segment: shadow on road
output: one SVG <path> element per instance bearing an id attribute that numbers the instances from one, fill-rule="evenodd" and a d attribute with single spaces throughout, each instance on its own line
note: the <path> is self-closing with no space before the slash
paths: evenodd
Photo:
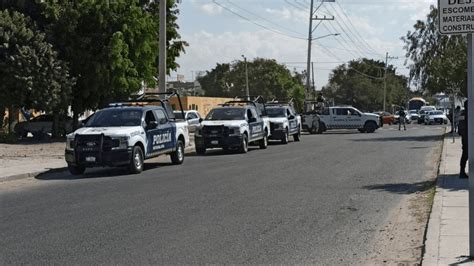
<path id="1" fill-rule="evenodd" d="M 131 175 L 129 171 L 126 167 L 107 167 L 103 168 L 90 168 L 86 169 L 85 173 L 81 175 L 71 175 L 67 169 L 68 168 L 53 169 L 39 175 L 35 177 L 35 179 L 44 181 L 51 180 L 67 180 L 90 179 L 94 178 L 115 177 L 122 176 Z M 174 165 L 170 162 L 145 162 L 144 167 L 144 172 L 161 167 Z"/>
<path id="2" fill-rule="evenodd" d="M 218 148 L 214 148 L 216 149 L 207 149 L 205 154 L 203 155 L 199 155 L 195 152 L 186 153 L 186 157 L 197 157 L 216 156 L 230 156 L 234 155 L 234 156 L 242 154 L 235 150 L 226 150 L 228 151 Z M 249 146 L 248 148 L 248 152 L 252 152 L 253 150 L 257 150 L 261 149 L 257 147 L 253 147 Z"/>
<path id="3" fill-rule="evenodd" d="M 427 191 L 435 185 L 435 181 L 433 180 L 429 180 L 420 182 L 412 183 L 397 183 L 381 184 L 365 186 L 363 188 L 370 190 L 381 191 L 385 191 L 398 194 L 409 194 Z"/>
<path id="4" fill-rule="evenodd" d="M 404 141 L 415 142 L 432 141 L 436 141 L 441 140 L 445 137 L 442 135 L 428 135 L 426 136 L 400 136 L 394 137 L 374 138 L 358 139 L 354 139 L 351 141 L 360 142 L 371 142 L 378 141 L 382 142 L 391 141 Z"/>

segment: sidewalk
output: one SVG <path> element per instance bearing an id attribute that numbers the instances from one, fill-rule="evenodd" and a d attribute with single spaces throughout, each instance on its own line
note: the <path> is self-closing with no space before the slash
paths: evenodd
<path id="1" fill-rule="evenodd" d="M 469 265 L 474 265 L 468 258 L 469 252 L 469 223 L 468 200 L 468 179 L 459 179 L 459 162 L 461 154 L 461 139 L 457 136 L 454 144 L 451 133 L 445 137 L 443 151 L 440 165 L 436 191 L 427 231 L 425 245 L 425 252 L 422 263 L 424 265 L 454 265 L 458 264 Z"/>
<path id="2" fill-rule="evenodd" d="M 36 143 L 15 144 L 0 144 L 0 182 L 26 178 L 35 177 L 40 174 L 50 171 L 67 171 L 67 166 L 64 157 L 65 142 Z M 190 146 L 186 147 L 185 152 L 186 154 L 194 152 L 194 136 L 190 135 Z M 169 160 L 167 156 L 162 156 L 158 157 L 144 162 L 168 161 Z"/>

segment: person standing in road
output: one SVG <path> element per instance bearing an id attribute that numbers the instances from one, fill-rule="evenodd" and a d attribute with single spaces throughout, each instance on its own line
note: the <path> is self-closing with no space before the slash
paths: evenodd
<path id="1" fill-rule="evenodd" d="M 403 107 L 400 107 L 399 112 L 399 130 L 401 130 L 402 122 L 403 124 L 404 130 L 406 130 L 406 114 Z"/>
<path id="2" fill-rule="evenodd" d="M 460 173 L 459 177 L 462 178 L 468 178 L 468 175 L 467 175 L 465 170 L 468 158 L 468 101 L 466 100 L 464 104 L 465 109 L 461 112 L 459 119 L 458 134 L 461 136 L 462 140 L 462 154 L 460 162 Z"/>

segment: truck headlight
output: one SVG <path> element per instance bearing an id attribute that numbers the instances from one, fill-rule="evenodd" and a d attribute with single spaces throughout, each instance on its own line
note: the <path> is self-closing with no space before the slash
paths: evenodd
<path id="1" fill-rule="evenodd" d="M 129 137 L 116 137 L 118 138 L 113 138 L 114 144 L 115 144 L 113 148 L 112 146 L 112 150 L 120 150 L 127 149 L 128 147 L 128 143 Z"/>
<path id="2" fill-rule="evenodd" d="M 229 130 L 229 135 L 232 136 L 238 136 L 242 133 L 240 133 L 240 128 L 238 127 L 230 127 Z"/>

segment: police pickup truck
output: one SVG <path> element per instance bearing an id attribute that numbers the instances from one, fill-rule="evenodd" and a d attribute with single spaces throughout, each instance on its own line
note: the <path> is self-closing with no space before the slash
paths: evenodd
<path id="1" fill-rule="evenodd" d="M 293 136 L 294 141 L 300 141 L 301 127 L 301 117 L 297 114 L 292 106 L 291 101 L 287 103 L 279 101 L 273 101 L 266 104 L 266 110 L 270 123 L 270 139 L 279 140 L 284 144 L 287 144 L 289 140 L 289 135 Z"/>
<path id="2" fill-rule="evenodd" d="M 319 131 L 323 132 L 327 130 L 336 129 L 357 129 L 361 132 L 373 133 L 377 129 L 381 126 L 380 123 L 380 119 L 378 115 L 369 113 L 363 113 L 355 108 L 353 107 L 335 106 L 337 107 L 327 107 L 318 115 L 319 117 L 320 128 Z"/>
<path id="3" fill-rule="evenodd" d="M 179 121 L 174 118 L 173 111 L 168 100 L 150 99 L 141 99 L 123 103 L 111 104 L 110 107 L 95 112 L 83 127 L 68 135 L 65 156 L 69 171 L 74 175 L 83 174 L 86 168 L 100 166 L 127 166 L 132 173 L 141 173 L 144 168 L 144 160 L 164 154 L 170 154 L 172 162 L 177 165 L 183 163 L 185 146 L 189 144 L 188 126 L 186 121 Z M 180 95 L 164 93 L 169 97 L 177 96 L 181 107 Z"/>
<path id="4" fill-rule="evenodd" d="M 205 154 L 206 149 L 213 148 L 234 149 L 242 153 L 247 153 L 249 144 L 258 144 L 262 149 L 266 149 L 268 144 L 268 138 L 270 134 L 270 124 L 265 112 L 265 107 L 261 107 L 254 101 L 231 101 L 212 109 L 201 123 L 200 127 L 195 131 L 195 146 L 197 154 Z"/>

